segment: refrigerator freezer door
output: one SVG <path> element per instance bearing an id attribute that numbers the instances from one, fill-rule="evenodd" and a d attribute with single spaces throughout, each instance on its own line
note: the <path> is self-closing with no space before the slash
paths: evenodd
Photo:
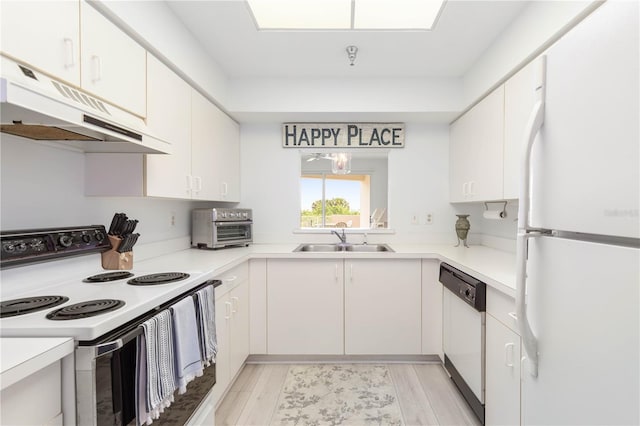
<path id="1" fill-rule="evenodd" d="M 635 238 L 640 238 L 640 111 L 639 107 L 640 85 L 639 2 L 608 1 L 568 33 L 551 48 L 547 55 L 545 120 L 533 149 L 532 158 L 532 197 L 531 225 L 538 228 Z"/>
<path id="2" fill-rule="evenodd" d="M 538 339 L 538 377 L 531 376 L 525 367 L 522 372 L 522 405 L 523 425 L 623 425 L 639 424 L 640 378 L 640 309 L 638 301 L 640 294 L 640 250 L 631 248 L 550 237 L 540 237 L 529 240 L 529 248 L 527 309 L 533 330 Z"/>

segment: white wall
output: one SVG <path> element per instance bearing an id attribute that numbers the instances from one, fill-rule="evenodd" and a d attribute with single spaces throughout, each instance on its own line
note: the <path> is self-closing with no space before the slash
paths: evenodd
<path id="1" fill-rule="evenodd" d="M 340 115 L 352 113 L 364 113 L 409 114 L 414 113 L 431 114 L 451 118 L 462 108 L 463 98 L 461 79 L 455 78 L 404 78 L 400 79 L 388 78 L 337 79 L 303 78 L 243 78 L 230 80 L 229 99 L 227 106 L 230 112 L 240 117 L 246 117 L 250 114 L 289 113 L 323 113 L 336 114 L 330 118 L 341 122 Z M 389 121 L 394 118 L 380 118 Z"/>
<path id="2" fill-rule="evenodd" d="M 390 151 L 388 160 L 389 176 L 389 220 L 395 234 L 369 235 L 369 241 L 413 243 L 452 243 L 456 241 L 454 226 L 458 208 L 450 205 L 448 199 L 448 124 L 437 124 L 406 123 L 405 148 Z M 241 167 L 243 171 L 242 188 L 242 206 L 254 208 L 254 241 L 271 243 L 286 242 L 319 241 L 326 239 L 335 239 L 327 232 L 326 236 L 293 233 L 299 222 L 300 196 L 299 182 L 300 170 L 299 150 L 283 149 L 281 145 L 281 123 L 243 124 L 241 135 Z M 432 226 L 424 224 L 427 212 L 432 213 L 434 218 Z M 420 225 L 412 225 L 411 218 L 414 213 L 420 216 Z M 359 241 L 362 236 L 352 237 L 353 241 Z"/>
<path id="3" fill-rule="evenodd" d="M 5 230 L 52 227 L 79 226 L 95 224 L 109 227 L 113 213 L 124 212 L 130 217 L 140 220 L 136 231 L 141 234 L 139 245 L 176 238 L 190 236 L 190 211 L 196 206 L 203 206 L 208 204 L 188 201 L 130 197 L 84 197 L 84 154 L 77 152 L 50 146 L 3 134 L 0 139 L 0 178 L 1 188 L 0 229 Z M 173 212 L 176 217 L 176 226 L 171 226 L 170 221 Z"/>

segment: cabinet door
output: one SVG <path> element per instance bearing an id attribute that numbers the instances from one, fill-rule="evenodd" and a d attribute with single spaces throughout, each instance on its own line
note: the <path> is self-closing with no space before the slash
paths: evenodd
<path id="1" fill-rule="evenodd" d="M 521 148 L 524 144 L 524 132 L 530 114 L 535 103 L 535 90 L 534 61 L 526 66 L 505 83 L 505 111 L 504 134 L 504 180 L 503 199 L 517 199 L 519 195 L 519 184 Z"/>
<path id="2" fill-rule="evenodd" d="M 0 44 L 2 53 L 15 58 L 69 83 L 78 86 L 80 85 L 80 48 L 79 1 L 28 1 L 16 0 L 6 1 L 2 0 L 0 16 L 1 28 Z"/>
<path id="3" fill-rule="evenodd" d="M 490 315 L 486 315 L 486 383 L 485 420 L 487 425 L 520 425 L 520 366 L 521 350 L 520 337 L 515 333 Z"/>
<path id="4" fill-rule="evenodd" d="M 229 335 L 231 316 L 231 303 L 227 294 L 216 297 L 215 310 L 216 334 L 218 351 L 216 357 L 216 383 L 213 388 L 212 393 L 214 403 L 218 402 L 229 384 L 231 379 L 230 370 L 230 344 Z"/>
<path id="5" fill-rule="evenodd" d="M 471 120 L 472 138 L 468 152 L 470 156 L 469 162 L 472 170 L 471 180 L 469 184 L 469 201 L 482 201 L 502 199 L 503 191 L 503 152 L 504 130 L 504 86 L 500 86 L 471 110 Z"/>
<path id="6" fill-rule="evenodd" d="M 504 130 L 504 86 L 500 86 L 471 109 L 451 126 L 450 141 L 450 202 L 500 200 L 503 195 L 503 152 Z"/>
<path id="7" fill-rule="evenodd" d="M 343 354 L 343 261 L 324 259 L 304 260 L 292 259 L 288 260 L 268 259 L 267 264 L 267 350 L 269 354 Z"/>
<path id="8" fill-rule="evenodd" d="M 146 52 L 142 47 L 86 2 L 81 1 L 81 37 L 82 41 L 81 56 L 82 65 L 81 82 L 82 88 L 108 101 L 141 117 L 146 117 Z"/>
<path id="9" fill-rule="evenodd" d="M 356 259 L 345 261 L 345 354 L 421 354 L 421 264 L 419 259 L 403 260 Z"/>
<path id="10" fill-rule="evenodd" d="M 217 169 L 220 174 L 221 200 L 240 202 L 240 134 L 239 125 L 220 110 L 220 123 L 219 138 L 217 142 L 217 152 L 216 161 Z"/>
<path id="11" fill-rule="evenodd" d="M 217 155 L 215 141 L 216 133 L 218 129 L 219 113 L 218 108 L 197 91 L 192 90 L 192 142 L 191 173 L 193 177 L 192 194 L 192 199 L 216 201 L 220 199 L 220 183 L 214 162 Z"/>
<path id="12" fill-rule="evenodd" d="M 173 152 L 169 155 L 146 155 L 145 160 L 146 195 L 150 196 L 191 199 L 191 189 L 187 181 L 191 171 L 191 87 L 156 58 L 149 54 L 147 65 L 148 72 L 147 79 L 147 103 L 148 107 L 147 124 L 150 131 L 154 136 L 171 143 Z"/>
<path id="13" fill-rule="evenodd" d="M 249 354 L 249 288 L 248 281 L 244 281 L 230 292 L 231 312 L 230 343 L 230 376 L 234 377 L 243 365 Z"/>
<path id="14" fill-rule="evenodd" d="M 442 340 L 443 290 L 443 286 L 439 281 L 439 263 L 437 260 L 425 259 L 422 262 L 422 353 L 429 355 L 438 354 L 444 361 Z"/>
<path id="15" fill-rule="evenodd" d="M 461 117 L 450 126 L 450 185 L 450 202 L 462 202 L 467 201 L 468 187 L 471 177 L 469 142 L 471 138 L 471 130 L 469 124 L 469 119 L 466 115 Z"/>

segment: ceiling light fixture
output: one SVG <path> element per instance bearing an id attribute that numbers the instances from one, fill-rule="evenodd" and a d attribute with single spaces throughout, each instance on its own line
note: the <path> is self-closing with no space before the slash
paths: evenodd
<path id="1" fill-rule="evenodd" d="M 257 28 L 261 30 L 384 30 L 423 31 L 432 29 L 443 8 L 445 0 L 246 0 L 255 21 Z"/>
<path id="2" fill-rule="evenodd" d="M 351 153 L 332 153 L 332 174 L 349 174 L 351 171 Z"/>
<path id="3" fill-rule="evenodd" d="M 351 66 L 354 66 L 354 64 L 356 57 L 358 49 L 356 46 L 350 45 L 351 46 L 347 46 L 346 50 L 348 57 Z"/>

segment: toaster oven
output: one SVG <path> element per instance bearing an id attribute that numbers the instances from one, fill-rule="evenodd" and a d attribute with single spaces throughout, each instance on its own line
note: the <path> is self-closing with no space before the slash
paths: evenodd
<path id="1" fill-rule="evenodd" d="M 209 209 L 194 209 L 192 212 L 192 229 L 191 246 L 203 249 L 214 249 L 231 246 L 248 246 L 252 241 L 252 209 L 214 208 Z"/>

